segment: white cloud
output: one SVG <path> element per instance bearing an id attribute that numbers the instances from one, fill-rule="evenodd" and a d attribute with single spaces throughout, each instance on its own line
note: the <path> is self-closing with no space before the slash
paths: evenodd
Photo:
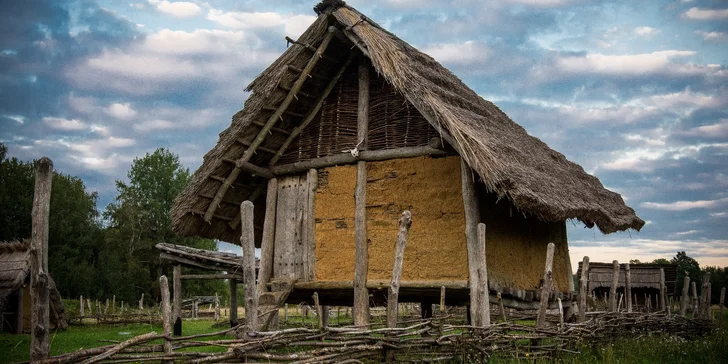
<path id="1" fill-rule="evenodd" d="M 149 35 L 140 47 L 144 52 L 173 55 L 207 55 L 212 54 L 221 55 L 235 53 L 229 47 L 238 44 L 257 45 L 260 39 L 242 31 L 230 31 L 199 29 L 191 32 L 163 29 L 156 33 Z"/>
<path id="2" fill-rule="evenodd" d="M 705 41 L 714 42 L 720 42 L 725 40 L 728 39 L 728 35 L 726 33 L 722 32 L 715 31 L 707 32 L 696 31 L 693 33 L 702 36 Z"/>
<path id="3" fill-rule="evenodd" d="M 114 103 L 105 109 L 106 113 L 111 116 L 118 119 L 127 120 L 132 118 L 137 115 L 137 112 L 131 107 L 130 103 Z"/>
<path id="4" fill-rule="evenodd" d="M 156 5 L 157 10 L 163 13 L 176 17 L 181 18 L 185 18 L 194 16 L 199 14 L 202 12 L 202 8 L 196 4 L 191 2 L 177 1 L 165 1 L 151 0 L 149 1 L 152 5 Z"/>
<path id="5" fill-rule="evenodd" d="M 661 30 L 654 28 L 646 26 L 640 26 L 642 27 L 637 27 L 633 30 L 637 35 L 644 38 L 648 38 L 648 39 L 656 35 L 661 33 Z"/>
<path id="6" fill-rule="evenodd" d="M 684 13 L 684 16 L 690 19 L 699 20 L 713 20 L 728 19 L 728 9 L 706 9 L 694 7 Z"/>
<path id="7" fill-rule="evenodd" d="M 544 7 L 544 8 L 561 6 L 570 4 L 576 1 L 574 0 L 506 0 L 505 2 L 509 3 L 518 4 L 536 7 Z"/>
<path id="8" fill-rule="evenodd" d="M 694 209 L 707 209 L 721 207 L 728 205 L 728 198 L 721 198 L 723 199 L 709 200 L 687 201 L 679 201 L 668 203 L 645 202 L 641 204 L 641 207 L 651 209 L 670 211 L 682 211 Z"/>
<path id="9" fill-rule="evenodd" d="M 85 130 L 89 127 L 85 123 L 79 120 L 75 119 L 67 119 L 55 117 L 43 117 L 43 122 L 55 129 L 67 131 L 78 131 Z"/>
<path id="10" fill-rule="evenodd" d="M 695 51 L 669 50 L 648 53 L 629 55 L 608 55 L 596 53 L 574 56 L 564 56 L 560 57 L 556 60 L 556 64 L 559 69 L 566 72 L 575 73 L 594 73 L 614 75 L 633 75 L 649 73 L 665 69 L 670 64 L 672 59 L 679 57 L 691 56 L 695 54 Z"/>
<path id="11" fill-rule="evenodd" d="M 728 140 L 728 119 L 720 119 L 719 123 L 714 124 L 701 126 L 692 128 L 680 134 L 685 136 L 704 137 L 720 139 L 724 140 Z"/>
<path id="12" fill-rule="evenodd" d="M 485 61 L 488 58 L 490 51 L 486 46 L 481 43 L 472 40 L 461 43 L 446 43 L 429 46 L 421 51 L 431 56 L 441 63 L 450 64 L 466 65 Z"/>
<path id="13" fill-rule="evenodd" d="M 241 29 L 246 30 L 282 27 L 288 36 L 297 37 L 315 21 L 316 17 L 311 15 L 285 15 L 273 12 L 227 12 L 216 9 L 210 9 L 207 15 L 207 19 L 215 22 L 225 27 L 232 29 Z"/>
<path id="14" fill-rule="evenodd" d="M 138 132 L 145 132 L 163 130 L 171 129 L 175 127 L 175 123 L 167 120 L 155 119 L 157 120 L 150 120 L 142 122 L 138 124 L 134 125 L 134 129 Z"/>

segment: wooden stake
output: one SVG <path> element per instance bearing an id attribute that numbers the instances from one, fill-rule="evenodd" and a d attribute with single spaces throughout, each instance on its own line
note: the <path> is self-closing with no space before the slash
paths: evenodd
<path id="1" fill-rule="evenodd" d="M 633 308 L 631 284 L 631 279 L 630 264 L 625 262 L 625 288 L 626 308 L 628 313 L 632 313 Z"/>
<path id="2" fill-rule="evenodd" d="M 242 248 L 243 257 L 242 259 L 245 293 L 245 301 L 246 323 L 249 330 L 256 331 L 258 327 L 257 325 L 258 309 L 258 297 L 256 288 L 254 232 L 254 206 L 252 202 L 248 201 L 244 201 L 240 206 L 241 218 L 241 236 L 240 240 Z"/>
<path id="3" fill-rule="evenodd" d="M 268 179 L 267 189 L 265 215 L 262 236 L 261 245 L 260 268 L 259 266 L 257 293 L 260 297 L 261 294 L 269 291 L 267 284 L 270 280 L 273 272 L 274 250 L 275 228 L 277 200 L 278 188 L 277 178 Z"/>
<path id="4" fill-rule="evenodd" d="M 481 324 L 484 328 L 490 326 L 491 321 L 490 318 L 489 293 L 486 254 L 486 225 L 482 223 L 478 224 L 478 234 L 480 257 L 478 267 L 478 276 L 479 280 L 478 287 L 478 299 L 482 301 L 480 303 L 481 311 Z"/>
<path id="5" fill-rule="evenodd" d="M 695 281 L 693 281 L 692 283 L 691 281 L 692 297 L 692 309 L 693 313 L 692 317 L 696 319 L 699 315 L 699 304 L 697 292 L 697 286 Z"/>
<path id="6" fill-rule="evenodd" d="M 686 274 L 688 273 L 686 272 L 683 282 L 682 292 L 680 302 L 680 316 L 685 317 L 686 315 L 689 299 L 690 277 Z"/>
<path id="7" fill-rule="evenodd" d="M 441 286 L 440 303 L 440 312 L 444 312 L 446 311 L 445 304 L 445 300 L 446 288 L 445 286 Z"/>
<path id="8" fill-rule="evenodd" d="M 369 293 L 366 287 L 368 268 L 368 251 L 366 209 L 366 193 L 367 173 L 366 162 L 360 160 L 357 164 L 357 179 L 355 193 L 355 261 L 354 290 L 354 303 L 353 312 L 355 325 L 369 325 Z M 369 117 L 369 89 L 370 85 L 369 64 L 366 58 L 361 58 L 359 65 L 359 91 L 357 132 L 358 150 L 367 150 L 367 141 Z"/>
<path id="9" fill-rule="evenodd" d="M 543 286 L 541 292 L 540 303 L 537 318 L 537 322 L 536 324 L 537 328 L 541 328 L 545 327 L 546 319 L 546 312 L 548 308 L 549 295 L 550 295 L 552 287 L 552 275 L 553 259 L 555 247 L 554 243 L 549 243 L 547 247 L 546 263 L 543 278 Z"/>
<path id="10" fill-rule="evenodd" d="M 141 295 L 141 297 L 139 301 L 139 309 L 140 311 L 143 310 L 144 294 L 143 292 Z"/>
<path id="11" fill-rule="evenodd" d="M 35 163 L 35 180 L 34 195 L 32 207 L 32 224 L 30 258 L 30 280 L 31 318 L 30 353 L 30 362 L 41 362 L 48 358 L 49 348 L 49 291 L 48 258 L 49 211 L 50 207 L 52 179 L 53 175 L 53 163 L 49 158 L 43 157 Z"/>
<path id="12" fill-rule="evenodd" d="M 706 299 L 706 303 L 705 308 L 706 306 L 705 314 L 706 318 L 712 321 L 713 319 L 711 302 L 712 296 L 711 291 L 713 286 L 709 283 L 708 285 Z"/>
<path id="13" fill-rule="evenodd" d="M 214 301 L 215 308 L 214 315 L 214 319 L 216 322 L 220 320 L 220 312 L 219 297 L 216 291 L 215 298 L 215 303 Z"/>
<path id="14" fill-rule="evenodd" d="M 405 210 L 402 214 L 399 220 L 399 230 L 395 247 L 395 251 L 392 275 L 390 285 L 388 292 L 387 311 L 387 326 L 394 329 L 397 325 L 398 313 L 398 301 L 401 275 L 402 274 L 404 254 L 406 246 L 408 232 L 412 223 L 412 217 L 410 211 Z M 444 296 L 440 300 L 444 300 Z"/>
<path id="15" fill-rule="evenodd" d="M 617 287 L 619 283 L 619 276 L 620 268 L 619 264 L 617 260 L 613 260 L 612 284 L 610 291 L 610 308 L 612 312 L 618 312 L 617 299 Z"/>
<path id="16" fill-rule="evenodd" d="M 499 304 L 499 308 L 502 316 L 503 322 L 507 322 L 507 317 L 503 302 L 501 294 L 501 292 L 498 292 L 497 295 L 497 299 Z"/>
<path id="17" fill-rule="evenodd" d="M 173 330 L 175 336 L 182 336 L 182 317 L 181 313 L 182 297 L 182 284 L 181 280 L 182 270 L 180 264 L 175 264 L 173 270 L 173 318 L 174 326 Z"/>
<path id="18" fill-rule="evenodd" d="M 723 329 L 722 328 L 723 318 L 723 313 L 724 303 L 726 291 L 726 287 L 722 287 L 720 297 L 719 303 L 720 307 L 719 316 L 719 328 Z"/>
<path id="19" fill-rule="evenodd" d="M 318 324 L 318 328 L 320 329 L 324 328 L 323 321 L 322 307 L 320 306 L 318 293 L 314 292 L 312 296 L 312 297 L 314 301 L 314 306 L 317 314 Z"/>
<path id="20" fill-rule="evenodd" d="M 589 270 L 589 257 L 585 256 L 583 259 L 582 266 L 580 281 L 579 302 L 579 322 L 584 322 L 587 309 L 588 286 Z"/>
<path id="21" fill-rule="evenodd" d="M 238 325 L 238 319 L 237 310 L 238 306 L 237 301 L 237 281 L 234 279 L 229 279 L 230 301 L 230 311 L 229 318 L 231 327 L 234 327 Z"/>
<path id="22" fill-rule="evenodd" d="M 115 295 L 113 295 L 112 298 L 112 314 L 115 314 L 116 312 L 116 306 Z"/>
<path id="23" fill-rule="evenodd" d="M 665 279 L 664 268 L 660 268 L 660 282 L 659 303 L 659 310 L 664 311 L 666 311 L 665 292 Z"/>
<path id="24" fill-rule="evenodd" d="M 707 302 L 709 302 L 709 299 L 707 299 L 708 288 L 710 284 L 709 284 L 711 272 L 705 272 L 703 279 L 702 286 L 700 298 L 700 303 L 698 317 L 701 318 L 707 318 Z"/>
<path id="25" fill-rule="evenodd" d="M 564 323 L 564 314 L 562 302 L 561 298 L 557 298 L 558 303 L 559 311 L 560 327 L 563 327 Z"/>
<path id="26" fill-rule="evenodd" d="M 83 295 L 81 295 L 79 300 L 80 304 L 80 315 L 83 319 L 84 313 L 84 304 Z"/>
<path id="27" fill-rule="evenodd" d="M 172 354 L 172 342 L 168 338 L 171 333 L 171 318 L 172 314 L 170 304 L 170 295 L 167 277 L 163 275 L 159 279 L 161 294 L 161 303 L 163 327 L 165 338 L 163 346 L 164 348 L 165 354 Z M 171 360 L 163 360 L 162 363 L 166 363 L 169 364 L 174 362 Z"/>
<path id="28" fill-rule="evenodd" d="M 479 284 L 478 277 L 478 263 L 480 259 L 480 251 L 477 234 L 477 225 L 480 221 L 480 213 L 478 205 L 477 194 L 473 174 L 474 173 L 461 156 L 461 179 L 465 218 L 465 229 L 466 243 L 468 254 L 468 262 L 470 297 L 470 309 L 471 325 L 481 327 L 480 317 L 481 307 L 479 306 L 478 291 Z"/>

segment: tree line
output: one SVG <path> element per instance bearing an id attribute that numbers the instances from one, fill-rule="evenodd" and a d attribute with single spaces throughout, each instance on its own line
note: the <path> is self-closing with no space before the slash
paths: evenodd
<path id="1" fill-rule="evenodd" d="M 127 174 L 128 182 L 116 180 L 116 198 L 100 212 L 98 206 L 98 193 L 87 192 L 85 184 L 80 178 L 57 171 L 53 175 L 49 223 L 49 270 L 63 298 L 87 297 L 104 299 L 116 295 L 117 300 L 137 301 L 142 293 L 157 300 L 159 294 L 158 277 L 163 274 L 171 276 L 173 268 L 159 258 L 159 252 L 153 247 L 158 243 L 169 243 L 216 251 L 216 241 L 192 237 L 178 237 L 171 230 L 170 212 L 174 200 L 190 180 L 191 175 L 188 169 L 182 166 L 177 155 L 164 148 L 159 149 L 133 161 Z M 31 237 L 31 212 L 34 188 L 34 161 L 21 161 L 14 157 L 8 158 L 7 147 L 0 142 L 0 242 L 22 241 Z M 185 281 L 184 295 L 227 295 L 226 285 L 221 280 Z"/>

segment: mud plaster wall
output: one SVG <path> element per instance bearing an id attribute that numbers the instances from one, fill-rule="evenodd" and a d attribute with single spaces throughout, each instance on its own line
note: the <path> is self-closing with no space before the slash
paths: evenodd
<path id="1" fill-rule="evenodd" d="M 404 256 L 403 280 L 466 280 L 468 275 L 467 256 L 464 233 L 464 220 L 460 178 L 459 157 L 436 158 L 420 157 L 367 163 L 367 230 L 369 242 L 369 266 L 368 279 L 390 279 L 399 218 L 403 210 L 411 210 L 413 219 Z M 316 276 L 318 280 L 353 280 L 354 254 L 354 191 L 356 182 L 356 166 L 340 166 L 320 170 L 315 206 L 316 230 Z"/>
<path id="2" fill-rule="evenodd" d="M 541 285 L 545 263 L 547 244 L 552 241 L 555 245 L 553 269 L 553 276 L 557 291 L 568 292 L 568 249 L 565 222 L 543 222 L 531 216 L 525 216 L 514 208 L 507 200 L 497 201 L 496 195 L 485 192 L 483 187 L 479 189 L 479 198 L 482 221 L 486 224 L 486 253 L 490 288 L 497 290 L 501 287 L 506 287 L 524 289 L 535 289 Z"/>

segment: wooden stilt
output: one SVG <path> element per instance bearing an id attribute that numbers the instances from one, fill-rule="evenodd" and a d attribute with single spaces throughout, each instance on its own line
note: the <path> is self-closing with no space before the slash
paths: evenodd
<path id="1" fill-rule="evenodd" d="M 139 301 L 139 309 L 140 311 L 143 310 L 144 304 L 144 292 L 143 294 L 142 292 L 141 297 Z"/>
<path id="2" fill-rule="evenodd" d="M 84 306 L 85 304 L 83 299 L 83 295 L 81 295 L 79 301 L 80 303 L 80 307 L 79 312 L 82 319 L 84 315 Z"/>
<path id="3" fill-rule="evenodd" d="M 115 295 L 113 295 L 112 298 L 112 314 L 116 314 L 116 304 Z"/>
<path id="4" fill-rule="evenodd" d="M 626 309 L 628 313 L 632 313 L 633 308 L 631 284 L 631 279 L 630 264 L 625 262 L 625 291 L 626 305 Z"/>
<path id="5" fill-rule="evenodd" d="M 725 297 L 726 291 L 726 287 L 722 287 L 719 302 L 720 307 L 719 316 L 719 323 L 718 327 L 722 329 L 723 317 L 723 312 Z"/>
<path id="6" fill-rule="evenodd" d="M 445 305 L 445 301 L 446 287 L 444 286 L 441 287 L 440 302 L 440 309 L 439 307 L 440 312 L 445 312 L 446 310 Z"/>
<path id="7" fill-rule="evenodd" d="M 490 326 L 491 321 L 490 317 L 489 294 L 486 253 L 486 225 L 482 223 L 478 223 L 478 236 L 480 256 L 478 267 L 478 299 L 480 300 L 481 314 L 481 324 L 484 328 Z"/>
<path id="8" fill-rule="evenodd" d="M 258 282 L 257 293 L 260 297 L 261 293 L 268 292 L 267 284 L 270 280 L 273 272 L 274 248 L 276 212 L 278 188 L 277 178 L 273 178 L 268 181 L 266 197 L 266 203 L 265 214 L 261 244 L 261 248 L 260 265 L 258 275 Z"/>
<path id="9" fill-rule="evenodd" d="M 666 311 L 665 292 L 665 279 L 664 268 L 660 268 L 660 282 L 659 303 L 659 310 L 664 311 Z"/>
<path id="10" fill-rule="evenodd" d="M 220 312 L 219 297 L 217 293 L 215 295 L 215 303 L 214 301 L 215 308 L 214 315 L 214 319 L 216 322 L 220 320 Z"/>
<path id="11" fill-rule="evenodd" d="M 240 206 L 241 220 L 241 236 L 240 240 L 243 256 L 242 261 L 245 292 L 245 297 L 246 323 L 248 330 L 257 331 L 258 327 L 257 323 L 258 311 L 258 296 L 256 288 L 254 232 L 254 206 L 252 202 L 248 201 L 244 201 Z"/>
<path id="12" fill-rule="evenodd" d="M 543 278 L 543 286 L 541 292 L 539 310 L 538 310 L 536 327 L 542 328 L 545 326 L 546 318 L 546 313 L 548 306 L 549 297 L 552 289 L 552 275 L 553 259 L 555 248 L 554 243 L 549 243 L 547 247 L 546 263 Z"/>
<path id="13" fill-rule="evenodd" d="M 173 332 L 175 336 L 182 336 L 182 317 L 181 313 L 182 297 L 182 287 L 181 278 L 182 272 L 180 264 L 175 264 L 173 270 L 173 321 L 174 325 Z"/>
<path id="14" fill-rule="evenodd" d="M 394 329 L 397 325 L 398 315 L 398 300 L 399 296 L 400 280 L 402 273 L 404 256 L 407 240 L 407 235 L 412 223 L 412 217 L 410 212 L 406 210 L 402 214 L 399 220 L 399 230 L 395 247 L 395 254 L 394 258 L 392 276 L 388 292 L 387 311 L 387 326 Z"/>
<path id="15" fill-rule="evenodd" d="M 31 313 L 30 358 L 31 362 L 41 362 L 48 358 L 49 350 L 49 314 L 48 240 L 49 228 L 49 217 L 53 171 L 53 162 L 44 156 L 36 162 L 34 167 L 35 179 L 34 195 L 32 207 L 32 224 L 30 258 L 30 285 Z"/>
<path id="16" fill-rule="evenodd" d="M 424 319 L 432 318 L 433 317 L 432 304 L 430 301 L 424 301 L 420 303 L 421 314 L 421 318 Z"/>
<path id="17" fill-rule="evenodd" d="M 367 173 L 366 162 L 360 160 L 357 164 L 357 179 L 355 193 L 355 261 L 354 290 L 354 303 L 353 312 L 355 325 L 369 325 L 369 293 L 366 285 L 368 269 L 368 254 L 366 208 L 366 193 Z M 369 88 L 370 84 L 369 65 L 367 58 L 361 58 L 359 65 L 359 89 L 357 134 L 358 150 L 367 150 L 367 141 L 369 117 Z"/>
<path id="18" fill-rule="evenodd" d="M 477 234 L 477 225 L 480 221 L 480 213 L 478 205 L 476 188 L 473 173 L 474 173 L 461 156 L 461 178 L 465 217 L 465 228 L 466 244 L 468 252 L 468 263 L 470 298 L 470 310 L 471 325 L 479 327 L 483 324 L 480 321 L 481 310 L 478 292 L 479 287 L 478 272 L 478 263 L 480 260 L 480 252 Z"/>
<path id="19" fill-rule="evenodd" d="M 507 322 L 507 317 L 503 302 L 501 294 L 501 292 L 498 292 L 497 294 L 497 298 L 499 305 L 500 312 L 502 316 L 503 322 Z"/>
<path id="20" fill-rule="evenodd" d="M 163 347 L 166 354 L 172 354 L 172 342 L 167 338 L 171 335 L 172 327 L 171 318 L 172 314 L 170 304 L 170 295 L 167 276 L 162 275 L 159 280 L 161 293 L 161 306 L 163 326 L 163 330 L 165 337 Z M 162 363 L 169 364 L 173 363 L 173 360 L 162 360 Z"/>
<path id="21" fill-rule="evenodd" d="M 579 302 L 579 322 L 584 322 L 587 309 L 588 284 L 589 270 L 589 257 L 586 255 L 583 259 L 582 266 L 580 281 Z"/>
<path id="22" fill-rule="evenodd" d="M 229 279 L 230 301 L 230 312 L 229 316 L 230 322 L 231 327 L 234 327 L 238 325 L 238 321 L 237 306 L 238 308 L 237 299 L 237 281 L 234 279 Z"/>
<path id="23" fill-rule="evenodd" d="M 560 327 L 563 327 L 564 323 L 564 314 L 562 302 L 561 298 L 557 298 L 558 303 L 559 311 Z"/>
<path id="24" fill-rule="evenodd" d="M 613 313 L 618 311 L 617 300 L 617 287 L 619 284 L 619 274 L 620 268 L 619 264 L 617 260 L 613 260 L 612 284 L 610 291 L 610 309 Z"/>

